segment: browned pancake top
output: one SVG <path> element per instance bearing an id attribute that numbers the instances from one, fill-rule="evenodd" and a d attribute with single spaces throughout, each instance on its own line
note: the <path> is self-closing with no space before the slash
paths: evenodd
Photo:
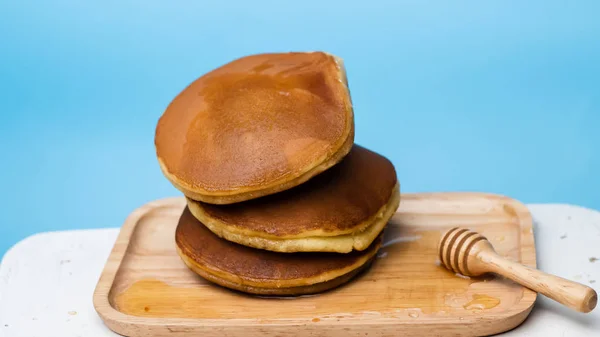
<path id="1" fill-rule="evenodd" d="M 269 196 L 229 205 L 215 205 L 200 203 L 207 215 L 229 225 L 278 236 L 292 235 L 313 230 L 321 230 L 329 232 L 351 229 L 360 225 L 376 214 L 378 210 L 388 203 L 397 180 L 395 169 L 392 163 L 384 157 L 355 144 L 351 151 L 340 163 L 303 184 L 289 190 Z"/>
<path id="2" fill-rule="evenodd" d="M 347 254 L 329 253 L 279 253 L 247 247 L 219 238 L 195 218 L 186 207 L 180 219 L 176 232 L 176 241 L 183 254 L 202 266 L 219 270 L 245 278 L 260 280 L 294 280 L 314 277 L 324 273 L 344 268 L 353 265 L 362 257 L 370 255 L 379 246 L 381 239 L 375 240 L 368 249 L 361 252 L 355 251 Z"/>
<path id="3" fill-rule="evenodd" d="M 333 56 L 320 52 L 310 53 L 261 54 L 241 58 L 220 67 L 195 80 L 172 101 L 160 119 L 156 128 L 155 143 L 158 157 L 163 161 L 168 171 L 180 180 L 189 185 L 213 192 L 259 187 L 274 181 L 300 176 L 303 171 L 311 168 L 323 158 L 335 154 L 346 139 L 352 124 L 351 107 L 347 87 L 341 80 L 341 71 Z"/>

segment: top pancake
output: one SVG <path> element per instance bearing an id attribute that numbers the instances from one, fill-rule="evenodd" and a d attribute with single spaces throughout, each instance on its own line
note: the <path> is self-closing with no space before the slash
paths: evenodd
<path id="1" fill-rule="evenodd" d="M 349 152 L 354 140 L 354 126 L 352 106 L 342 61 L 334 56 L 321 52 L 305 53 L 261 54 L 244 57 L 222 66 L 195 80 L 172 101 L 158 122 L 155 135 L 155 143 L 158 159 L 165 176 L 189 198 L 215 204 L 227 204 L 251 199 L 285 190 L 302 183 L 339 162 Z"/>
<path id="2" fill-rule="evenodd" d="M 355 144 L 349 154 L 337 165 L 315 177 L 306 183 L 281 193 L 230 205 L 214 205 L 193 201 L 187 201 L 193 213 L 204 223 L 213 227 L 225 228 L 230 232 L 235 232 L 245 236 L 275 239 L 288 239 L 314 237 L 330 237 L 364 231 L 366 227 L 373 224 L 377 216 L 384 217 L 381 213 L 394 213 L 396 205 L 391 205 L 398 201 L 393 199 L 398 190 L 398 183 L 395 168 L 387 158 Z M 386 211 L 386 205 L 393 209 Z"/>

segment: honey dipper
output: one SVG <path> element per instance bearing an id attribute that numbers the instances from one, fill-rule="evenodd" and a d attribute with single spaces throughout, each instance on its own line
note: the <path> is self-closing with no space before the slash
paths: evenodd
<path id="1" fill-rule="evenodd" d="M 467 229 L 452 228 L 441 237 L 438 247 L 440 262 L 448 269 L 465 276 L 477 276 L 487 273 L 493 273 L 501 275 L 519 284 L 544 295 L 564 305 L 580 312 L 586 313 L 592 311 L 597 303 L 597 294 L 593 289 L 582 284 L 557 277 L 506 259 L 497 254 L 489 241 L 483 236 Z"/>

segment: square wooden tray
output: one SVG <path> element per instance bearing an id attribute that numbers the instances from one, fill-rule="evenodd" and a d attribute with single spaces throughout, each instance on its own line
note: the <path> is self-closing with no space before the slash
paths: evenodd
<path id="1" fill-rule="evenodd" d="M 477 336 L 494 334 L 514 328 L 527 317 L 536 299 L 536 293 L 502 278 L 489 277 L 472 279 L 457 276 L 439 266 L 436 248 L 440 235 L 450 227 L 461 226 L 478 231 L 489 239 L 500 254 L 532 267 L 536 265 L 531 216 L 525 206 L 512 199 L 496 195 L 472 193 L 430 193 L 426 194 L 403 194 L 400 209 L 386 228 L 384 245 L 371 269 L 346 285 L 323 294 L 293 298 L 264 298 L 237 293 L 209 283 L 193 273 L 183 264 L 175 250 L 174 231 L 185 202 L 183 198 L 166 199 L 152 202 L 134 211 L 124 224 L 94 293 L 94 306 L 109 328 L 126 336 L 323 336 L 349 336 L 432 335 Z"/>

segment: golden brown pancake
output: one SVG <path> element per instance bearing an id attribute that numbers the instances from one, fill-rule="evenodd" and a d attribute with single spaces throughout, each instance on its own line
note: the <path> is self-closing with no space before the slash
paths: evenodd
<path id="1" fill-rule="evenodd" d="M 227 204 L 251 199 L 285 190 L 301 184 L 339 162 L 349 152 L 354 140 L 354 117 L 342 60 L 325 52 L 289 53 L 253 55 L 241 58 L 224 65 L 200 77 L 183 90 L 170 104 L 158 122 L 155 135 L 156 152 L 162 171 L 169 180 L 189 198 L 213 204 Z"/>
<path id="2" fill-rule="evenodd" d="M 176 231 L 176 242 L 180 256 L 189 268 L 207 280 L 228 288 L 254 294 L 273 295 L 299 295 L 321 292 L 338 286 L 346 282 L 369 265 L 381 245 L 381 236 L 367 249 L 361 252 L 355 251 L 348 254 L 324 253 L 307 253 L 283 254 L 247 247 L 219 238 L 195 218 L 186 207 L 179 221 Z"/>
<path id="3" fill-rule="evenodd" d="M 383 229 L 387 222 L 397 209 L 400 201 L 399 186 L 394 165 L 383 156 L 354 144 L 351 151 L 340 163 L 303 184 L 287 191 L 239 203 L 226 205 L 214 205 L 188 199 L 188 205 L 193 215 L 212 231 L 222 238 L 247 246 L 279 252 L 331 252 L 346 253 L 354 250 L 365 250 Z"/>

